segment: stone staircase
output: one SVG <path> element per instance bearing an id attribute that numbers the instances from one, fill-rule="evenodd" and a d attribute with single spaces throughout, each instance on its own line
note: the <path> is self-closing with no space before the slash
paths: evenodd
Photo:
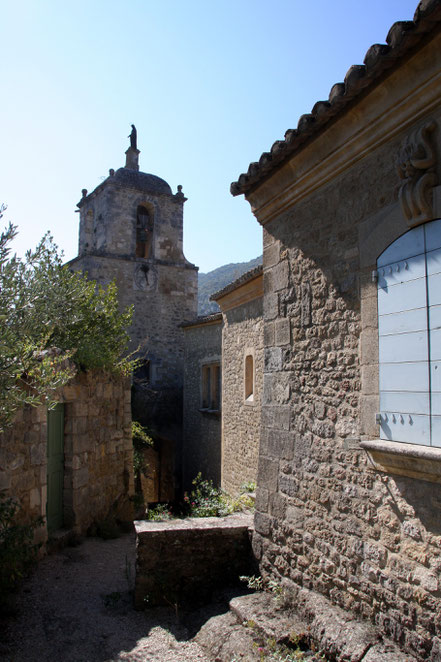
<path id="1" fill-rule="evenodd" d="M 355 620 L 348 613 L 329 603 L 325 598 L 302 588 L 296 597 L 295 607 L 287 605 L 284 596 L 261 592 L 234 598 L 230 602 L 230 610 L 226 613 L 209 619 L 194 638 L 197 642 L 215 662 L 256 662 L 286 659 L 279 652 L 284 651 L 286 656 L 290 649 L 293 655 L 287 660 L 295 660 L 294 649 L 298 647 L 304 654 L 297 659 L 312 662 L 323 660 L 330 662 L 417 662 L 416 658 L 401 651 L 392 643 L 384 641 L 374 627 L 368 623 Z M 275 656 L 278 649 L 280 657 Z"/>

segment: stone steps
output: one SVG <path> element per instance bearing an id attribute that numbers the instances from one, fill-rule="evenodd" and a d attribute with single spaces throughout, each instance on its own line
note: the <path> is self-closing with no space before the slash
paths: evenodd
<path id="1" fill-rule="evenodd" d="M 195 637 L 197 642 L 215 662 L 259 662 L 263 659 L 270 661 L 271 657 L 261 658 L 261 646 L 268 650 L 272 642 L 287 645 L 291 638 L 296 638 L 310 648 L 305 655 L 305 660 L 320 659 L 314 655 L 313 650 L 322 652 L 330 662 L 417 662 L 414 657 L 403 653 L 392 643 L 383 641 L 373 626 L 368 623 L 353 620 L 350 615 L 330 603 L 323 597 L 303 589 L 299 592 L 295 612 L 292 605 L 284 604 L 283 594 L 279 597 L 267 592 L 261 592 L 234 598 L 230 602 L 230 611 L 207 621 Z"/>

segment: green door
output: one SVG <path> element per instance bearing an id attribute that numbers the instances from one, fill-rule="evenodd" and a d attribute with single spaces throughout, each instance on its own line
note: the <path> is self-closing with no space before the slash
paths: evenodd
<path id="1" fill-rule="evenodd" d="M 48 531 L 51 532 L 62 527 L 63 523 L 63 494 L 64 472 L 64 405 L 59 402 L 53 410 L 49 410 L 47 414 L 47 503 L 46 510 Z"/>

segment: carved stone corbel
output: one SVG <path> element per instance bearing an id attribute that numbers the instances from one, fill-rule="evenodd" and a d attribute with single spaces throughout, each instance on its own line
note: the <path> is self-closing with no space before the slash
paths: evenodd
<path id="1" fill-rule="evenodd" d="M 429 221 L 434 219 L 433 210 L 432 189 L 437 183 L 437 176 L 435 170 L 436 158 L 432 135 L 436 127 L 436 122 L 432 120 L 410 134 L 403 143 L 397 158 L 397 167 L 401 182 L 399 189 L 399 199 L 403 213 L 410 227 Z"/>

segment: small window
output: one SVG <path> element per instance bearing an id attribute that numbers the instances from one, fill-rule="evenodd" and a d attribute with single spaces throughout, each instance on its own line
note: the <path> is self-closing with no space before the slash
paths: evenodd
<path id="1" fill-rule="evenodd" d="M 252 354 L 247 354 L 245 358 L 245 401 L 252 402 L 254 398 L 254 358 Z"/>
<path id="2" fill-rule="evenodd" d="M 202 404 L 201 402 L 202 409 L 216 411 L 220 410 L 220 363 L 206 364 L 202 368 Z"/>
<path id="3" fill-rule="evenodd" d="M 143 206 L 139 206 L 137 212 L 136 235 L 136 257 L 146 258 L 150 258 L 152 253 L 153 233 L 153 218 L 147 209 Z"/>

